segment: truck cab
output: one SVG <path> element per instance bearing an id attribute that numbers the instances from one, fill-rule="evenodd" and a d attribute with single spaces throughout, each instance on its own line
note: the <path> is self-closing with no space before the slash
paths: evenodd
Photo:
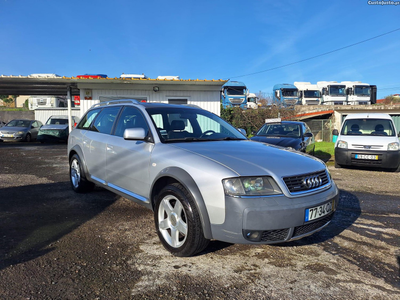
<path id="1" fill-rule="evenodd" d="M 293 105 L 299 104 L 298 90 L 296 86 L 292 84 L 275 84 L 273 88 L 273 104 L 286 107 L 291 106 L 295 106 Z"/>
<path id="2" fill-rule="evenodd" d="M 259 98 L 253 93 L 248 93 L 247 98 L 247 108 L 254 109 L 258 109 L 259 106 L 261 106 L 259 102 Z"/>
<path id="3" fill-rule="evenodd" d="M 342 84 L 345 84 L 346 86 L 347 103 L 350 105 L 367 105 L 372 104 L 373 94 L 374 92 L 376 95 L 376 87 L 374 90 L 372 86 L 367 83 L 363 83 L 359 81 L 342 81 Z"/>
<path id="4" fill-rule="evenodd" d="M 236 81 L 229 81 L 222 86 L 221 93 L 221 102 L 223 106 L 223 108 L 234 107 L 241 107 L 242 109 L 246 109 L 247 107 L 247 93 L 248 93 L 246 85 L 242 82 Z"/>
<path id="5" fill-rule="evenodd" d="M 346 85 L 342 83 L 339 83 L 335 81 L 319 81 L 321 82 L 317 82 L 317 85 L 320 90 L 322 95 L 322 99 L 321 104 L 330 105 L 347 105 Z"/>
<path id="6" fill-rule="evenodd" d="M 304 105 L 317 105 L 321 104 L 321 92 L 316 84 L 312 84 L 309 82 L 294 82 L 294 85 L 298 88 L 299 96 L 299 102 Z"/>

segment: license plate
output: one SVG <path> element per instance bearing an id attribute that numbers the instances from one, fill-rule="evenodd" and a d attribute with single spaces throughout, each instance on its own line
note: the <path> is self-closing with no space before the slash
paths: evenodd
<path id="1" fill-rule="evenodd" d="M 306 209 L 305 218 L 305 222 L 317 219 L 326 215 L 332 212 L 334 202 L 332 201 L 322 205 Z"/>
<path id="2" fill-rule="evenodd" d="M 378 155 L 370 155 L 360 154 L 356 154 L 355 157 L 357 159 L 375 160 L 378 160 Z"/>
<path id="3" fill-rule="evenodd" d="M 2 137 L 14 137 L 14 134 L 3 134 Z"/>

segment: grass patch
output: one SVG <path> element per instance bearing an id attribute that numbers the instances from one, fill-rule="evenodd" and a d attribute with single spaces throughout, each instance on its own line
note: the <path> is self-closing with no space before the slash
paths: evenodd
<path id="1" fill-rule="evenodd" d="M 25 108 L 12 108 L 4 107 L 0 107 L 0 111 L 29 111 L 29 109 Z"/>
<path id="2" fill-rule="evenodd" d="M 334 158 L 334 147 L 335 143 L 331 142 L 316 142 L 315 145 L 315 149 L 314 156 L 315 156 L 326 162 L 327 161 Z"/>

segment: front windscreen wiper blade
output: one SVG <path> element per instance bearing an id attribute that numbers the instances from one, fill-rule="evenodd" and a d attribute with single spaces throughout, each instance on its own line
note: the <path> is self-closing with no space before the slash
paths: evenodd
<path id="1" fill-rule="evenodd" d="M 247 138 L 241 138 L 233 137 L 227 136 L 229 137 L 225 137 L 221 139 L 218 140 L 244 140 Z"/>

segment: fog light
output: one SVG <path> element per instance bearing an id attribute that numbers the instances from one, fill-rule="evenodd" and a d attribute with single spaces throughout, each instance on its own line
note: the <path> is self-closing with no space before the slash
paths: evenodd
<path id="1" fill-rule="evenodd" d="M 255 241 L 259 241 L 260 237 L 260 232 L 258 231 L 246 231 L 245 235 L 248 240 Z"/>

